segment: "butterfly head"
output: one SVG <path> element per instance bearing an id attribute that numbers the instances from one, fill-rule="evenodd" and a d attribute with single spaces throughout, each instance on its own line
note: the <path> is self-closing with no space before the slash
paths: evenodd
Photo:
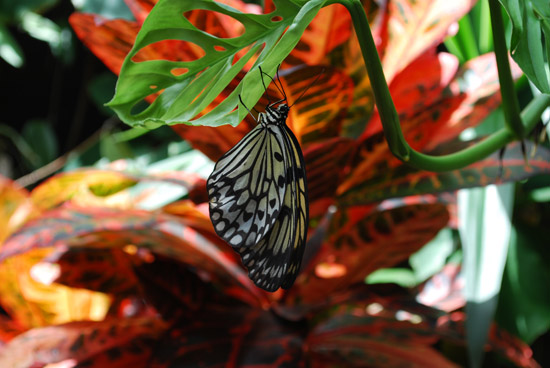
<path id="1" fill-rule="evenodd" d="M 286 103 L 281 103 L 277 108 L 277 110 L 282 117 L 286 120 L 290 108 L 289 107 Z"/>

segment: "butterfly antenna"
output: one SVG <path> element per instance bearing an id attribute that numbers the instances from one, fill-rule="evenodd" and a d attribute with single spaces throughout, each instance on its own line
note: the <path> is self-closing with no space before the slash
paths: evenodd
<path id="1" fill-rule="evenodd" d="M 256 123 L 257 123 L 257 120 L 251 112 L 249 108 L 246 106 L 242 100 L 240 93 L 238 96 L 241 103 L 245 108 Z M 257 112 L 255 109 L 254 110 Z"/>
<path id="2" fill-rule="evenodd" d="M 304 90 L 298 98 L 293 104 L 289 106 L 289 108 L 291 107 L 299 101 L 309 89 L 311 87 L 316 84 L 316 83 L 324 72 L 325 70 L 325 68 L 323 68 L 312 83 Z"/>
<path id="3" fill-rule="evenodd" d="M 264 88 L 264 91 L 267 92 L 267 88 L 264 81 L 263 77 L 263 73 L 264 74 L 268 75 L 267 74 L 262 71 L 261 66 L 257 66 L 259 67 L 260 74 L 260 77 L 262 84 Z M 269 94 L 266 93 L 266 97 L 268 100 L 269 105 L 273 105 L 271 103 L 270 97 L 269 99 Z M 272 79 L 269 75 L 267 76 L 270 77 Z"/>
<path id="4" fill-rule="evenodd" d="M 288 101 L 286 94 L 282 85 L 282 83 L 280 80 L 279 73 L 280 63 L 279 66 L 278 65 L 277 70 L 276 75 L 279 82 L 280 86 L 278 85 L 276 80 L 268 74 L 262 71 L 260 66 L 260 69 L 261 73 L 262 73 L 272 80 L 274 84 L 280 93 L 283 95 L 284 99 L 280 101 Z"/>

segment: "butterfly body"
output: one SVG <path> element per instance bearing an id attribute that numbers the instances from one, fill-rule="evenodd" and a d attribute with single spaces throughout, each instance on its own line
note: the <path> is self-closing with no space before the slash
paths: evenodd
<path id="1" fill-rule="evenodd" d="M 258 114 L 258 125 L 230 150 L 219 159 L 207 182 L 207 189 L 209 197 L 210 216 L 216 233 L 239 253 L 251 279 L 261 288 L 271 291 L 292 286 L 299 272 L 306 240 L 308 221 L 307 185 L 303 157 L 298 141 L 286 124 L 289 108 L 288 104 L 282 103 L 275 108 L 276 103 L 267 105 L 265 113 Z"/>

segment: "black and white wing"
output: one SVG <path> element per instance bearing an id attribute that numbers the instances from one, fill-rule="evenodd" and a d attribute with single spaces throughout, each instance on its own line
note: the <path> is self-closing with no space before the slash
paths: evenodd
<path id="1" fill-rule="evenodd" d="M 241 254 L 243 263 L 248 269 L 250 278 L 254 281 L 256 285 L 268 291 L 275 291 L 280 287 L 287 289 L 292 286 L 299 272 L 306 241 L 309 211 L 308 213 L 307 187 L 305 169 L 302 152 L 296 138 L 287 126 L 276 128 L 282 130 L 284 137 L 284 161 L 286 169 L 286 189 L 283 204 L 279 215 L 272 228 L 264 238 L 252 246 L 244 245 L 235 249 Z"/>
<path id="2" fill-rule="evenodd" d="M 216 233 L 233 247 L 252 246 L 264 238 L 274 224 L 281 211 L 287 186 L 283 132 L 279 129 L 270 129 L 259 123 L 255 128 L 230 150 L 219 159 L 207 181 L 207 189 L 209 197 L 210 217 L 214 226 Z"/>

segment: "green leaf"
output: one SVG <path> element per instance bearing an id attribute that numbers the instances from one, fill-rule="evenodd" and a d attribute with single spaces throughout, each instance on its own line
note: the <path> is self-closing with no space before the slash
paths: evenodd
<path id="1" fill-rule="evenodd" d="M 463 268 L 466 279 L 465 295 L 467 300 L 466 310 L 468 318 L 466 324 L 470 366 L 480 368 L 483 357 L 483 348 L 487 340 L 490 325 L 494 315 L 497 299 L 499 292 L 510 239 L 511 225 L 511 213 L 513 204 L 514 184 L 508 183 L 498 187 L 493 185 L 487 187 L 459 191 L 458 198 L 459 233 L 462 241 L 464 252 Z"/>
<path id="2" fill-rule="evenodd" d="M 375 271 L 366 277 L 365 283 L 369 284 L 394 283 L 403 287 L 407 288 L 416 286 L 418 283 L 414 274 L 410 269 L 402 268 L 388 268 Z"/>
<path id="3" fill-rule="evenodd" d="M 102 156 L 107 158 L 111 161 L 113 161 L 130 157 L 135 157 L 129 144 L 126 142 L 117 141 L 113 135 L 107 132 L 102 135 L 100 141 L 100 151 Z"/>
<path id="4" fill-rule="evenodd" d="M 544 257 L 544 251 L 547 246 L 547 235 L 542 225 L 537 228 L 522 226 L 524 227 L 513 228 L 508 258 L 503 279 L 502 290 L 496 315 L 499 325 L 505 328 L 530 344 L 540 335 L 546 332 L 550 326 L 550 283 L 550 257 Z"/>
<path id="5" fill-rule="evenodd" d="M 91 13 L 100 15 L 109 19 L 121 18 L 133 21 L 135 19 L 132 14 L 128 7 L 123 1 L 101 0 L 71 0 L 74 7 L 80 12 L 87 13 Z"/>
<path id="6" fill-rule="evenodd" d="M 59 150 L 57 139 L 54 131 L 49 123 L 43 120 L 31 120 L 24 125 L 22 131 L 22 136 L 28 144 L 34 151 L 39 159 L 34 168 L 37 168 L 46 164 L 52 161 L 57 157 Z"/>
<path id="7" fill-rule="evenodd" d="M 248 111 L 238 103 L 239 93 L 247 106 L 253 107 L 263 92 L 258 65 L 269 75 L 274 75 L 278 66 L 298 42 L 304 30 L 323 5 L 325 0 L 300 1 L 296 0 L 275 0 L 276 10 L 269 14 L 246 14 L 226 5 L 208 0 L 184 1 L 160 0 L 152 10 L 138 34 L 134 46 L 124 61 L 118 81 L 115 95 L 108 105 L 115 110 L 121 119 L 132 126 L 144 126 L 152 128 L 165 124 L 185 124 L 216 126 L 227 124 L 235 126 L 244 118 Z M 202 9 L 223 14 L 244 25 L 244 34 L 234 38 L 220 38 L 196 28 L 183 14 L 196 9 Z M 200 47 L 204 52 L 204 57 L 191 61 L 150 60 L 139 62 L 131 60 L 144 47 L 167 39 L 183 41 L 182 48 L 191 45 Z M 193 120 L 201 112 L 220 94 L 246 65 L 256 57 L 254 65 L 228 97 L 205 115 Z M 155 93 L 160 94 L 152 104 L 139 113 L 133 110 L 137 104 Z"/>
<path id="8" fill-rule="evenodd" d="M 55 6 L 60 0 L 19 0 L 15 1 L 0 1 L 0 17 L 8 21 L 13 22 L 23 13 L 31 11 L 34 12 L 44 12 L 49 9 Z"/>
<path id="9" fill-rule="evenodd" d="M 4 25 L 0 23 L 0 57 L 12 66 L 18 68 L 22 66 L 24 62 L 24 56 L 22 51 L 16 40 L 13 38 L 8 30 Z"/>
<path id="10" fill-rule="evenodd" d="M 550 21 L 549 8 L 548 2 L 544 0 L 499 0 L 509 15 L 512 22 L 513 28 L 510 46 L 512 52 L 512 56 L 527 76 L 536 86 L 541 92 L 550 94 L 550 88 L 549 77 L 545 63 L 544 56 L 544 49 L 542 41 L 542 32 L 544 31 L 547 40 L 550 35 L 550 31 L 548 25 Z"/>
<path id="11" fill-rule="evenodd" d="M 104 105 L 110 98 L 115 86 L 116 82 L 116 78 L 113 74 L 109 72 L 105 72 L 93 77 L 90 81 L 87 87 L 89 95 L 100 111 L 106 115 L 109 116 L 113 115 L 113 111 L 109 108 Z"/>
<path id="12" fill-rule="evenodd" d="M 417 284 L 426 280 L 440 271 L 445 265 L 448 258 L 452 253 L 454 249 L 454 242 L 451 228 L 444 228 L 439 232 L 437 236 L 433 239 L 421 249 L 415 253 L 410 257 L 409 262 L 413 270 Z"/>

